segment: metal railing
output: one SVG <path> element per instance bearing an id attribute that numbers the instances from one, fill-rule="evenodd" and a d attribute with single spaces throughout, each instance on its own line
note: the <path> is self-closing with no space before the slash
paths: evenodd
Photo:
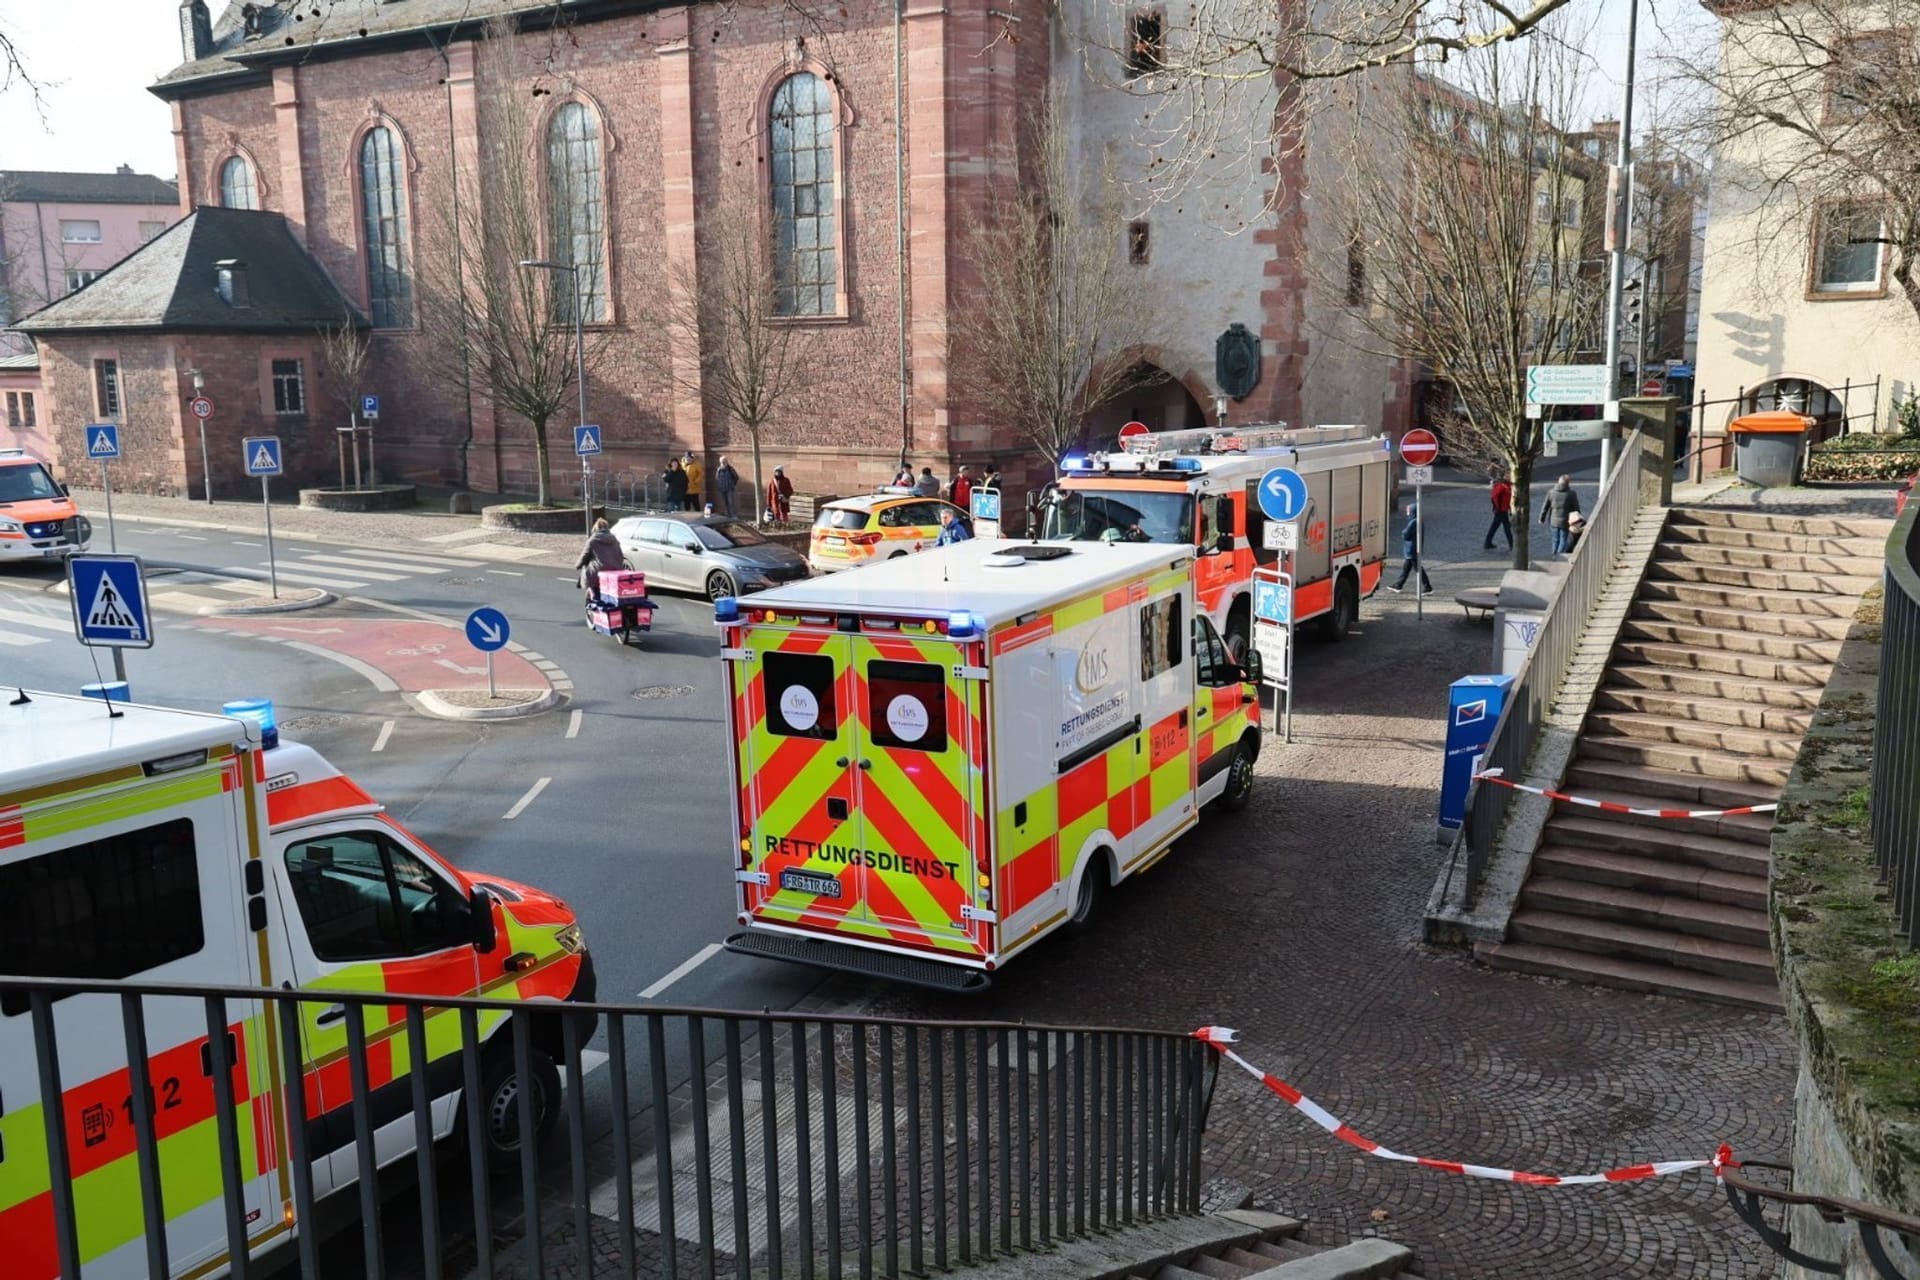
<path id="1" fill-rule="evenodd" d="M 1884 617 L 1870 797 L 1870 827 L 1879 875 L 1889 884 L 1897 922 L 1912 946 L 1920 948 L 1920 567 L 1920 502 L 1909 501 L 1893 528 L 1886 543 L 1884 578 Z"/>
<path id="2" fill-rule="evenodd" d="M 1570 558 L 1570 564 L 1532 646 L 1513 683 L 1483 758 L 1483 769 L 1500 769 L 1507 778 L 1522 778 L 1545 719 L 1551 711 L 1586 626 L 1642 504 L 1641 471 L 1650 448 L 1644 434 L 1636 431 L 1623 443 L 1612 476 Z M 1495 848 L 1513 791 L 1504 787 L 1475 784 L 1470 785 L 1461 837 L 1468 851 L 1466 897 L 1473 900 Z"/>
<path id="3" fill-rule="evenodd" d="M 376 993 L 0 978 L 0 993 L 33 1043 L 38 1097 L 7 1084 L 8 1114 L 45 1102 L 37 1129 L 10 1132 L 6 1157 L 48 1170 L 52 1242 L 36 1241 L 68 1277 L 82 1275 L 82 1240 L 125 1239 L 160 1277 L 206 1242 L 177 1239 L 182 1214 L 219 1203 L 234 1275 L 249 1274 L 249 1250 L 277 1237 L 306 1278 L 333 1274 L 544 1275 L 564 1257 L 579 1275 L 895 1276 L 983 1260 L 1201 1208 L 1200 1142 L 1215 1077 L 1214 1055 L 1190 1035 L 1123 1029 L 944 1023 L 646 1006 L 566 1005 Z M 294 1088 L 277 1088 L 308 1036 L 344 1021 L 346 1046 Z M 184 1097 L 189 1121 L 217 1120 L 217 1191 L 209 1155 L 155 1142 L 185 1124 L 167 1111 Z M 99 1181 L 74 1178 L 111 1156 L 135 1161 L 139 1200 L 97 1200 Z M 333 1190 L 351 1202 L 356 1181 L 359 1234 L 321 1240 L 316 1209 Z M 95 1135 L 111 1135 L 122 1147 L 94 1151 Z M 463 1132 L 487 1141 L 435 1141 Z"/>
<path id="4" fill-rule="evenodd" d="M 1809 1208 L 1825 1223 L 1854 1223 L 1865 1259 L 1882 1280 L 1909 1280 L 1906 1270 L 1894 1258 L 1881 1232 L 1892 1234 L 1897 1250 L 1910 1259 L 1920 1247 L 1920 1217 L 1894 1212 L 1851 1199 L 1774 1188 L 1747 1177 L 1730 1167 L 1719 1172 L 1724 1192 L 1734 1210 L 1774 1253 L 1803 1271 L 1834 1276 L 1844 1272 L 1844 1261 L 1823 1259 L 1794 1248 L 1789 1231 L 1775 1227 L 1764 1218 L 1762 1201 Z M 1791 1166 L 1765 1161 L 1745 1161 L 1737 1167 L 1791 1173 Z"/>
<path id="5" fill-rule="evenodd" d="M 664 477 L 657 472 L 636 472 L 630 469 L 608 470 L 595 469 L 583 476 L 576 472 L 573 483 L 583 502 L 590 501 L 618 512 L 635 513 L 656 512 L 681 509 L 669 503 Z"/>

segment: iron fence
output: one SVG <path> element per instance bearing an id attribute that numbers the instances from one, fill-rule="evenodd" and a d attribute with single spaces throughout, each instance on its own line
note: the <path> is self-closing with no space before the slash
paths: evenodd
<path id="1" fill-rule="evenodd" d="M 588 501 L 616 512 L 629 514 L 678 510 L 680 505 L 670 502 L 663 475 L 655 471 L 639 472 L 624 468 L 617 470 L 592 470 L 575 477 L 575 488 L 584 503 Z"/>
<path id="2" fill-rule="evenodd" d="M 1908 501 L 1887 539 L 1884 574 L 1884 623 L 1876 721 L 1869 821 L 1879 874 L 1889 884 L 1898 923 L 1912 945 L 1920 948 L 1920 574 L 1915 563 L 1920 554 L 1920 502 Z"/>
<path id="3" fill-rule="evenodd" d="M 43 1140 L 51 1194 L 46 1216 L 62 1276 L 84 1275 L 81 1245 L 120 1234 L 156 1277 L 172 1274 L 192 1245 L 169 1232 L 187 1211 L 224 1211 L 224 1247 L 237 1277 L 262 1268 L 263 1248 L 291 1250 L 301 1275 L 544 1276 L 560 1265 L 580 1275 L 864 1277 L 918 1273 L 1029 1250 L 1201 1207 L 1200 1144 L 1216 1061 L 1192 1036 L 1139 1030 L 946 1023 L 603 1004 L 564 1005 L 375 993 L 0 978 L 0 997 L 28 1014 L 37 1097 L 9 1082 L 6 1113 L 42 1106 L 38 1134 L 12 1129 L 6 1157 L 32 1162 Z M 72 1112 L 110 1091 L 130 1126 L 139 1202 L 103 1201 L 74 1175 L 99 1166 L 95 1117 Z M 191 1077 L 183 1093 L 214 1120 L 218 1188 L 186 1203 L 181 1189 L 217 1176 L 165 1141 L 179 1127 L 166 1110 L 183 1089 L 160 1071 Z M 345 1060 L 306 1065 L 302 1087 L 281 1087 L 273 1062 L 297 1062 L 316 1019 L 346 1023 Z M 325 1241 L 315 1228 L 331 1205 L 355 1200 L 359 1230 Z M 179 1067 L 197 1051 L 204 1082 Z M 260 1177 L 277 1186 L 260 1203 Z"/>
<path id="4" fill-rule="evenodd" d="M 1648 456 L 1658 456 L 1643 432 L 1636 431 L 1623 443 L 1610 478 L 1572 554 L 1570 564 L 1530 650 L 1520 667 L 1482 760 L 1482 769 L 1500 769 L 1508 779 L 1523 777 L 1541 727 L 1552 708 L 1587 623 L 1642 503 L 1641 471 Z M 1513 792 L 1507 787 L 1483 786 L 1476 782 L 1470 785 L 1461 835 L 1468 853 L 1466 895 L 1471 902 L 1491 858 Z"/>

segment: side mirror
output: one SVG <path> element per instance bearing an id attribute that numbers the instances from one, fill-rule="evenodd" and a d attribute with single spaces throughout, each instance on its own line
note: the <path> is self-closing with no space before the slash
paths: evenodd
<path id="1" fill-rule="evenodd" d="M 492 896 L 485 889 L 475 889 L 469 902 L 470 912 L 470 940 L 476 951 L 482 954 L 490 954 L 497 944 L 497 933 L 493 914 L 494 902 Z"/>
<path id="2" fill-rule="evenodd" d="M 1231 552 L 1234 548 L 1234 535 L 1230 533 L 1222 533 L 1216 538 L 1213 549 L 1218 552 L 1225 553 Z"/>
<path id="3" fill-rule="evenodd" d="M 62 483 L 56 485 L 59 494 L 64 497 L 70 496 L 69 485 Z"/>
<path id="4" fill-rule="evenodd" d="M 1262 682 L 1264 670 L 1262 655 L 1256 650 L 1249 648 L 1242 658 L 1240 668 L 1244 682 L 1258 684 Z"/>

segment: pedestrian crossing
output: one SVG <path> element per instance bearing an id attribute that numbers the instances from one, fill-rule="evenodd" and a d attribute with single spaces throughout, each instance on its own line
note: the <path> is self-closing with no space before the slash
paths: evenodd
<path id="1" fill-rule="evenodd" d="M 37 646 L 60 638 L 73 639 L 74 623 L 71 613 L 63 610 L 56 612 L 37 601 L 22 601 L 0 606 L 0 649 L 15 649 Z"/>
<path id="2" fill-rule="evenodd" d="M 257 596 L 261 584 L 276 576 L 280 583 L 303 587 L 319 587 L 336 593 L 487 568 L 486 561 L 454 556 L 331 546 L 279 555 L 271 570 L 265 557 L 253 563 L 231 564 L 210 570 L 187 570 L 168 576 L 165 592 L 155 592 L 155 607 L 233 603 L 215 596 L 163 602 L 159 596 L 192 597 L 203 591 L 221 592 L 234 596 Z"/>

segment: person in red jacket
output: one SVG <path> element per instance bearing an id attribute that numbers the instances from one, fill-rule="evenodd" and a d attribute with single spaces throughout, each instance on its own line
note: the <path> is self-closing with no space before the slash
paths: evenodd
<path id="1" fill-rule="evenodd" d="M 785 524 L 789 519 L 791 498 L 794 491 L 791 481 L 785 476 L 783 466 L 776 466 L 767 484 L 765 503 L 768 522 Z"/>
<path id="2" fill-rule="evenodd" d="M 1484 540 L 1484 550 L 1495 550 L 1493 539 L 1496 531 L 1504 532 L 1508 551 L 1513 550 L 1513 535 L 1511 521 L 1512 486 L 1504 472 L 1498 472 L 1492 477 L 1490 495 L 1492 521 Z"/>

